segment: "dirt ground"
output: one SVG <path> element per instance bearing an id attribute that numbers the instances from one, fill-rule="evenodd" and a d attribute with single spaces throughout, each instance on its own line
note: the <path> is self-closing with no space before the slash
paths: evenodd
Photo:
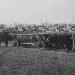
<path id="1" fill-rule="evenodd" d="M 50 50 L 44 51 L 40 49 L 32 48 L 34 49 L 30 48 L 19 48 L 21 47 L 14 48 L 16 47 L 12 48 L 11 47 L 9 48 L 0 48 L 0 75 L 75 75 L 75 53 L 58 52 L 57 52 Z"/>

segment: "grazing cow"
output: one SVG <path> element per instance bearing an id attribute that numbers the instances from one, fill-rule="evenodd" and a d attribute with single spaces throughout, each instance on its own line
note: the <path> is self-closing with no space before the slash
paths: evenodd
<path id="1" fill-rule="evenodd" d="M 68 49 L 68 51 L 72 50 L 72 40 L 71 37 L 72 35 L 71 34 L 55 34 L 55 35 L 52 34 L 50 36 L 49 34 L 46 34 L 44 37 L 46 36 L 47 38 L 43 39 L 45 45 L 45 48 L 52 50 L 50 49 L 61 50 L 61 49 L 64 49 L 65 47 Z M 46 36 L 47 35 L 47 36 Z M 48 35 L 49 35 L 49 36 Z M 48 36 L 48 37 L 47 37 Z"/>

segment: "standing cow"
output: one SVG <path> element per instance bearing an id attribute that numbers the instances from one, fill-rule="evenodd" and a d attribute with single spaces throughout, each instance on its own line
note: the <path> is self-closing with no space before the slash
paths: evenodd
<path id="1" fill-rule="evenodd" d="M 48 38 L 43 39 L 45 45 L 45 48 L 49 49 L 49 50 L 54 49 L 54 50 L 61 50 L 61 49 L 64 49 L 65 47 L 68 49 L 68 51 L 72 50 L 72 39 L 71 38 L 72 36 L 71 34 L 62 34 L 62 33 L 61 34 L 45 34 L 45 36 L 43 36 Z M 46 35 L 48 35 L 46 36 Z M 48 36 L 48 37 L 47 36 Z"/>
<path id="2" fill-rule="evenodd" d="M 4 42 L 6 47 L 8 46 L 8 41 L 13 41 L 13 38 L 10 34 L 9 36 L 9 32 L 0 32 L 0 45 L 1 47 L 1 43 Z"/>

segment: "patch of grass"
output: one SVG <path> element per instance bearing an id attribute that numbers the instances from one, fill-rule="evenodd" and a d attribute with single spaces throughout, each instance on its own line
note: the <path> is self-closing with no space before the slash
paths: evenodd
<path id="1" fill-rule="evenodd" d="M 74 75 L 75 73 L 75 54 L 73 53 L 68 53 L 70 54 L 66 53 L 62 52 L 64 53 L 60 53 L 53 51 L 44 51 L 37 49 L 33 49 L 17 48 L 11 48 L 11 50 L 7 52 L 2 56 L 0 58 L 0 75 Z"/>

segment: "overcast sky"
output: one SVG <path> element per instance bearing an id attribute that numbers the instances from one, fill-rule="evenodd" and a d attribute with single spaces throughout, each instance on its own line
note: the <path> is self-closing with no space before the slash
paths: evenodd
<path id="1" fill-rule="evenodd" d="M 4 23 L 8 24 L 16 22 L 16 23 L 20 23 L 35 24 L 33 23 L 38 24 L 40 24 L 42 19 L 42 22 L 46 22 L 47 21 L 49 23 L 75 23 L 75 0 L 0 0 L 0 23 Z"/>

